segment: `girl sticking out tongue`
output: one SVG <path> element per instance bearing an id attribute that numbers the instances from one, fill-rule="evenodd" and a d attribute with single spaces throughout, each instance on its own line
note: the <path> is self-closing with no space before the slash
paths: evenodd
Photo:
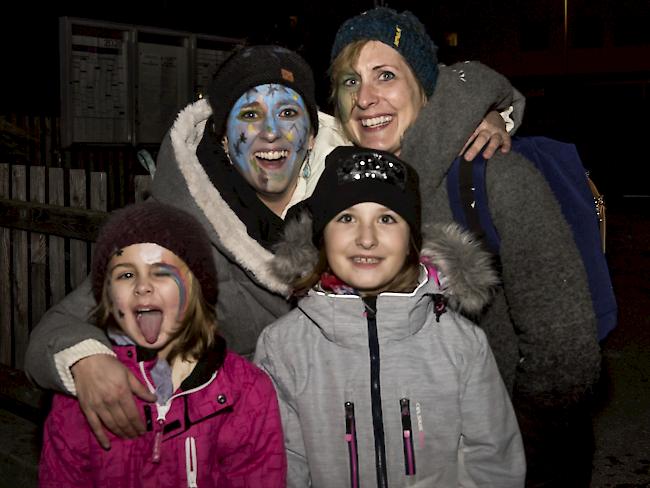
<path id="1" fill-rule="evenodd" d="M 136 243 L 121 249 L 113 255 L 108 264 L 107 277 L 108 294 L 111 304 L 111 312 L 116 324 L 131 340 L 142 347 L 157 349 L 167 352 L 178 339 L 178 331 L 185 312 L 187 287 L 190 276 L 189 270 L 183 261 L 171 251 L 157 244 L 151 243 Z"/>
<path id="2" fill-rule="evenodd" d="M 286 462 L 278 402 L 270 379 L 247 360 L 229 351 L 224 340 L 218 333 L 214 304 L 217 299 L 217 272 L 208 235 L 193 215 L 168 205 L 148 201 L 130 206 L 113 213 L 100 232 L 95 247 L 91 276 L 93 293 L 98 305 L 93 314 L 97 324 L 105 329 L 112 343 L 111 353 L 126 367 L 130 380 L 145 384 L 156 400 L 150 403 L 141 398 L 135 399 L 139 415 L 146 425 L 145 433 L 125 440 L 110 433 L 111 450 L 105 450 L 94 438 L 79 401 L 74 397 L 56 394 L 44 428 L 44 438 L 39 471 L 39 486 L 43 488 L 63 486 L 90 486 L 110 488 L 129 486 L 177 487 L 182 486 L 259 486 L 281 488 L 286 487 Z M 116 387 L 105 377 L 106 388 Z"/>

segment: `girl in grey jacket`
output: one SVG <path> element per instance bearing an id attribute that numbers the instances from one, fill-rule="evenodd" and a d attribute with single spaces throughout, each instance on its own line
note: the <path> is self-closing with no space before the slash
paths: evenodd
<path id="1" fill-rule="evenodd" d="M 498 486 L 502 488 L 523 486 L 525 474 L 523 446 L 512 407 L 484 333 L 457 312 L 476 313 L 486 303 L 497 280 L 488 255 L 454 225 L 439 228 L 434 239 L 421 245 L 418 182 L 416 171 L 388 152 L 340 146 L 328 156 L 324 172 L 301 214 L 291 216 L 272 265 L 275 273 L 294 282 L 296 289 L 308 291 L 296 308 L 263 331 L 258 342 L 255 361 L 270 374 L 277 388 L 282 413 L 288 459 L 288 487 Z"/>

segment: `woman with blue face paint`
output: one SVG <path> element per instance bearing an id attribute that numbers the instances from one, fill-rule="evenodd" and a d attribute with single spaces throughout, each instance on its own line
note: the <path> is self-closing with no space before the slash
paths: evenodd
<path id="1" fill-rule="evenodd" d="M 251 88 L 236 101 L 227 119 L 226 140 L 227 151 L 236 170 L 255 191 L 264 204 L 276 213 L 280 214 L 286 206 L 295 186 L 299 171 L 313 141 L 309 119 L 305 116 L 308 112 L 303 99 L 295 90 L 280 84 L 265 84 Z"/>
<path id="2" fill-rule="evenodd" d="M 240 49 L 221 66 L 208 90 L 208 97 L 191 104 L 181 111 L 161 145 L 151 192 L 152 199 L 184 209 L 196 217 L 208 232 L 218 273 L 217 315 L 222 333 L 232 351 L 249 356 L 253 354 L 257 338 L 264 327 L 289 311 L 294 304 L 290 297 L 290 284 L 274 275 L 269 268 L 275 245 L 281 238 L 286 211 L 310 195 L 323 169 L 326 152 L 311 149 L 314 144 L 322 148 L 350 144 L 339 131 L 323 130 L 324 139 L 319 136 L 321 125 L 332 117 L 318 113 L 313 75 L 308 65 L 298 54 L 278 46 L 252 46 Z M 145 429 L 132 400 L 132 392 L 146 400 L 152 400 L 148 391 L 113 358 L 103 332 L 90 324 L 86 314 L 95 306 L 88 280 L 46 314 L 31 336 L 26 368 L 33 379 L 41 386 L 77 395 L 95 434 L 104 446 L 110 445 L 103 426 L 120 436 L 135 437 Z"/>

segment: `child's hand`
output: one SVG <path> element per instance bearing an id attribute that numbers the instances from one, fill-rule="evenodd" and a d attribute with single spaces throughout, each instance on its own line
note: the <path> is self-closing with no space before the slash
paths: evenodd
<path id="1" fill-rule="evenodd" d="M 75 382 L 79 403 L 97 440 L 104 449 L 110 449 L 110 442 L 104 430 L 104 426 L 117 436 L 125 438 L 134 438 L 145 432 L 144 423 L 137 410 L 132 394 L 136 395 L 146 401 L 154 402 L 156 398 L 120 361 L 110 355 L 98 354 L 83 359 L 74 364 L 71 369 Z"/>

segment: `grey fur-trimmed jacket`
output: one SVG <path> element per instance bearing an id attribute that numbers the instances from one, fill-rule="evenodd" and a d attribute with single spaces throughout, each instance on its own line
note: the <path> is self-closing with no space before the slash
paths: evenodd
<path id="1" fill-rule="evenodd" d="M 502 284 L 490 306 L 476 319 L 488 338 L 506 385 L 518 396 L 538 405 L 562 406 L 584 397 L 598 378 L 600 367 L 600 353 L 596 332 L 596 323 L 585 271 L 570 229 L 546 180 L 523 156 L 511 151 L 507 154 L 497 153 L 487 165 L 487 191 L 490 211 L 501 241 Z M 459 136 L 481 121 L 477 114 L 492 103 L 494 94 L 502 92 L 509 82 L 498 74 L 490 78 L 490 87 L 485 86 L 484 67 L 479 63 L 472 63 L 441 71 L 434 93 L 420 113 L 416 122 L 406 133 L 401 156 L 419 172 L 423 206 L 423 223 L 453 221 L 447 189 L 447 173 L 463 142 Z"/>
<path id="2" fill-rule="evenodd" d="M 469 235 L 454 225 L 438 226 L 421 252 L 439 270 L 440 284 L 422 272 L 420 285 L 411 293 L 381 293 L 376 299 L 376 309 L 356 295 L 339 295 L 312 289 L 296 308 L 261 332 L 254 361 L 270 374 L 278 393 L 288 459 L 288 487 L 341 488 L 347 486 L 432 486 L 448 488 L 463 486 L 497 486 L 501 488 L 518 488 L 524 485 L 525 465 L 523 446 L 512 405 L 483 331 L 453 309 L 475 314 L 488 302 L 498 279 L 490 258 Z M 304 245 L 310 240 L 287 226 L 288 247 L 299 246 L 294 254 L 278 250 L 275 267 L 287 276 L 296 276 L 314 257 Z"/>

